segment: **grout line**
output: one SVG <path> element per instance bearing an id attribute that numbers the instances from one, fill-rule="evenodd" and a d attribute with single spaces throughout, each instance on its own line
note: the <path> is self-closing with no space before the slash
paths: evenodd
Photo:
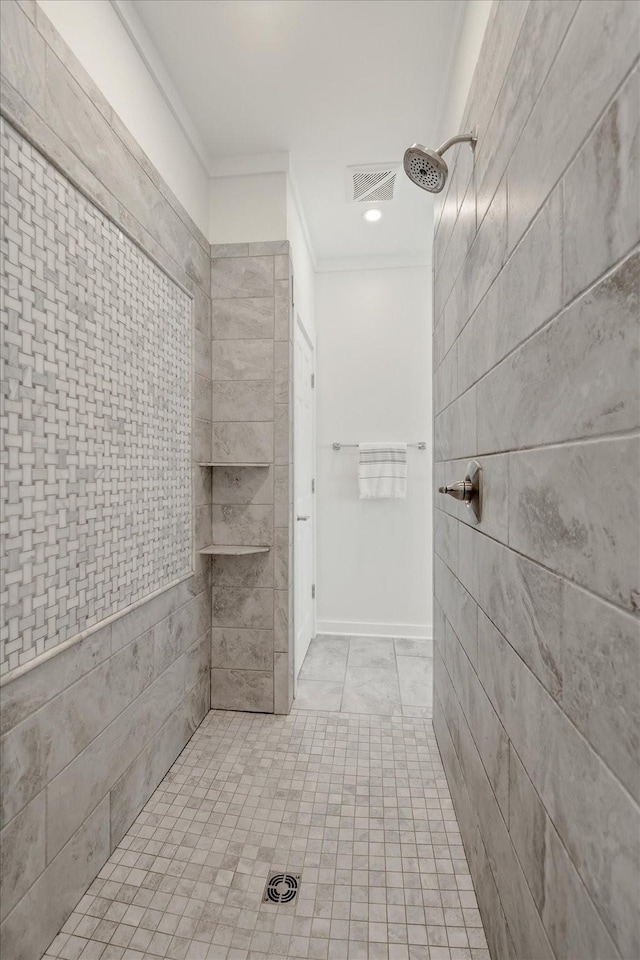
<path id="1" fill-rule="evenodd" d="M 618 612 L 634 617 L 634 610 L 620 605 L 608 597 L 601 594 L 582 583 L 571 579 L 566 575 L 546 565 L 539 560 L 521 552 L 511 544 L 497 538 L 473 525 L 445 512 L 440 507 L 436 509 L 474 531 L 536 566 L 551 574 L 571 587 L 580 589 L 589 596 L 605 603 Z M 439 553 L 433 552 L 459 581 L 466 591 L 472 596 L 471 592 L 460 579 L 458 573 L 452 570 L 446 560 Z"/>
<path id="2" fill-rule="evenodd" d="M 568 300 L 555 312 L 510 349 L 474 380 L 449 403 L 436 412 L 434 407 L 434 421 L 458 400 L 488 377 L 507 360 L 517 352 L 525 347 L 541 333 L 550 327 L 555 321 L 560 320 L 563 314 L 576 306 L 581 299 L 587 296 L 609 279 L 623 267 L 627 261 L 638 254 L 640 247 L 636 244 L 630 248 L 585 287 Z M 478 309 L 476 308 L 456 337 L 449 350 L 439 365 L 438 370 L 454 348 Z M 496 279 L 502 274 L 503 267 Z"/>
<path id="3" fill-rule="evenodd" d="M 513 851 L 521 871 L 526 888 L 531 898 L 535 911 L 538 916 L 547 941 L 549 940 L 549 935 L 538 908 L 538 904 L 531 890 L 528 876 L 520 863 L 505 815 L 493 789 L 492 783 L 484 766 L 483 760 L 476 743 L 471 728 L 462 708 L 458 694 L 443 658 L 441 658 L 444 670 L 455 698 L 457 707 L 462 715 L 469 732 L 470 739 L 477 754 L 480 764 L 494 799 L 498 814 L 502 820 Z M 486 855 L 486 845 L 484 832 L 481 827 L 477 804 L 474 803 L 470 794 L 470 785 L 465 774 L 465 765 L 455 744 L 449 724 L 448 716 L 444 707 L 440 702 L 440 708 L 444 724 L 448 734 L 464 786 L 468 801 L 468 807 L 472 812 L 474 821 L 480 836 Z M 507 929 L 509 929 L 509 921 L 503 908 L 503 893 L 496 878 L 498 874 L 494 869 L 487 856 L 487 861 L 494 884 Z M 468 865 L 470 860 L 465 843 L 466 836 L 460 831 Z M 445 779 L 449 785 L 449 781 L 441 753 L 441 761 L 445 770 Z M 512 742 L 508 737 L 509 746 Z M 454 805 L 454 812 L 458 815 Z"/>
<path id="4" fill-rule="evenodd" d="M 569 447 L 629 439 L 633 439 L 640 436 L 640 428 L 636 427 L 602 434 L 589 435 L 527 446 L 525 445 L 515 448 L 499 449 L 460 456 L 453 456 L 435 460 L 433 465 L 444 465 L 458 463 L 466 463 L 471 456 L 482 457 L 512 456 L 525 453 L 543 451 Z"/>
<path id="5" fill-rule="evenodd" d="M 472 457 L 480 459 L 484 457 L 507 456 L 514 456 L 534 452 L 544 452 L 548 450 L 553 450 L 625 440 L 631 440 L 640 437 L 640 431 L 638 427 L 609 432 L 605 434 L 589 435 L 527 446 L 523 445 L 517 448 L 499 449 L 470 453 L 464 456 L 453 456 L 433 461 L 434 465 L 447 464 L 456 461 L 467 461 Z"/>
<path id="6" fill-rule="evenodd" d="M 506 160 L 502 173 L 495 191 L 488 204 L 480 228 L 484 222 L 498 190 L 502 177 L 507 173 L 509 165 L 515 153 L 533 112 L 543 91 L 549 77 L 558 59 L 560 52 L 564 45 L 568 34 L 574 22 L 578 9 L 578 5 L 566 28 L 552 61 L 545 75 L 529 112 L 524 120 L 521 128 L 510 155 Z M 506 264 L 529 231 L 532 225 L 537 219 L 539 214 L 544 207 L 548 199 L 555 189 L 560 180 L 562 180 L 566 172 L 573 163 L 578 154 L 597 126 L 601 118 L 603 117 L 611 103 L 617 96 L 624 83 L 624 79 L 610 99 L 602 112 L 596 119 L 563 170 L 558 179 L 552 186 L 540 206 L 535 212 L 525 230 L 516 243 L 513 250 L 509 254 L 507 245 L 507 259 L 499 272 L 491 283 L 489 290 L 504 268 Z M 511 57 L 507 66 L 503 81 L 487 124 L 487 130 L 489 130 L 500 96 L 518 44 L 522 30 L 521 29 L 515 42 Z M 440 315 L 443 316 L 446 304 L 461 274 L 465 262 L 470 251 L 468 251 L 466 256 L 460 269 L 456 275 L 452 288 L 447 296 L 447 300 L 442 305 Z M 633 71 L 636 61 L 634 61 L 629 71 L 625 76 L 625 80 Z M 452 230 L 452 235 L 457 221 L 457 217 Z M 482 299 L 486 296 L 487 290 Z M 440 265 L 444 264 L 444 259 Z M 434 281 L 437 279 L 434 275 Z"/>
<path id="7" fill-rule="evenodd" d="M 472 670 L 480 686 L 488 700 L 509 742 L 519 760 L 532 787 L 539 799 L 545 814 L 555 831 L 574 871 L 585 890 L 602 924 L 614 943 L 617 944 L 614 934 L 597 904 L 595 897 L 585 883 L 572 856 L 568 850 L 561 834 L 546 804 L 539 795 L 537 788 L 531 779 L 526 765 L 520 756 L 497 710 L 491 697 L 485 688 L 481 678 L 473 664 L 469 661 Z M 519 660 L 521 664 L 531 675 L 576 733 L 605 769 L 615 780 L 627 795 L 635 803 L 635 799 L 628 789 L 618 778 L 595 748 L 565 712 L 561 704 L 554 698 L 506 637 L 487 615 L 493 626 Z M 494 791 L 493 786 L 486 770 L 470 724 L 463 709 L 458 692 L 443 656 L 440 658 L 457 701 L 457 705 L 465 720 L 471 738 L 488 781 L 518 862 L 519 860 L 511 835 L 509 824 L 505 819 L 504 813 Z M 468 793 L 467 780 L 464 774 L 465 767 L 457 756 L 464 783 Z M 469 659 L 464 647 L 452 627 L 452 631 L 464 655 Z M 529 880 L 524 868 L 520 864 L 525 883 L 529 889 Z M 442 715 L 449 730 L 445 708 L 441 705 Z"/>
<path id="8" fill-rule="evenodd" d="M 550 198 L 556 189 L 564 180 L 565 175 L 573 165 L 579 154 L 591 136 L 604 118 L 610 108 L 619 96 L 623 88 L 635 70 L 638 62 L 636 58 L 633 62 L 630 68 L 604 107 L 568 162 L 558 178 L 551 187 L 546 195 L 533 215 L 527 226 L 515 244 L 514 248 L 509 252 L 507 248 L 507 258 L 483 295 L 480 301 L 478 302 L 460 330 L 457 334 L 447 353 L 442 357 L 441 364 L 459 338 L 463 331 L 502 273 L 505 268 L 516 252 L 544 210 Z M 439 319 L 434 316 L 433 323 L 435 328 L 437 322 L 444 317 L 444 310 L 462 271 L 462 267 L 457 275 L 451 290 L 441 308 Z M 596 283 L 592 283 L 573 299 L 577 299 Z M 508 162 L 503 174 L 507 172 L 508 166 Z M 488 214 L 489 206 L 486 210 Z M 467 254 L 468 257 L 471 247 Z M 435 277 L 434 279 L 434 288 L 435 286 Z M 489 205 L 493 202 L 493 198 Z M 564 308 L 569 304 L 565 304 Z M 564 286 L 561 290 L 564 291 Z"/>
<path id="9" fill-rule="evenodd" d="M 484 615 L 520 662 L 521 666 L 525 668 L 546 697 L 573 729 L 577 735 L 608 773 L 622 789 L 637 807 L 637 801 L 629 789 L 620 779 L 596 748 L 566 712 L 562 700 L 556 699 L 519 652 L 488 613 L 480 605 L 475 598 L 471 595 L 479 609 Z M 495 706 L 492 698 L 485 688 L 482 680 L 475 666 L 471 663 L 473 671 L 511 743 L 511 738 L 502 719 Z M 448 618 L 443 608 L 444 619 L 449 622 L 453 633 L 464 652 L 464 647 Z M 446 668 L 446 663 L 441 655 L 442 661 Z M 527 769 L 523 762 L 523 768 Z"/>

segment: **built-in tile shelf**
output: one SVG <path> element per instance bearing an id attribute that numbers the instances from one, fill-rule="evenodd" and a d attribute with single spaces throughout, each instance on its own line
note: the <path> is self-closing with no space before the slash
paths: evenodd
<path id="1" fill-rule="evenodd" d="M 205 555 L 219 555 L 238 556 L 268 552 L 271 547 L 264 545 L 219 545 L 213 544 L 200 549 L 197 553 Z"/>
<path id="2" fill-rule="evenodd" d="M 249 467 L 269 468 L 272 465 L 270 463 L 262 462 L 240 462 L 236 463 L 220 462 L 201 462 L 198 466 L 205 467 L 217 467 L 226 468 Z"/>

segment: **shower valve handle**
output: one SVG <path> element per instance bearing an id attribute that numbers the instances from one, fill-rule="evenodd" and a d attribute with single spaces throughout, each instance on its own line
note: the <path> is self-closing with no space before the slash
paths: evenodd
<path id="1" fill-rule="evenodd" d="M 461 501 L 470 502 L 473 495 L 473 485 L 471 481 L 466 479 L 449 485 L 439 487 L 439 492 L 450 495 L 452 497 Z"/>
<path id="2" fill-rule="evenodd" d="M 480 523 L 482 516 L 483 486 L 483 474 L 481 465 L 476 460 L 470 460 L 466 468 L 465 479 L 449 485 L 439 486 L 439 492 L 450 496 L 464 503 L 474 518 L 476 522 Z"/>

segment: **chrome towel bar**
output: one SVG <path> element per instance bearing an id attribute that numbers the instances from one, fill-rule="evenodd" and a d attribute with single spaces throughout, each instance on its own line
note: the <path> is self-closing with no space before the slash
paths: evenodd
<path id="1" fill-rule="evenodd" d="M 360 444 L 353 443 L 349 443 L 333 442 L 332 447 L 335 450 L 339 450 L 344 447 L 358 447 Z M 423 441 L 415 443 L 408 443 L 407 446 L 410 447 L 416 447 L 421 450 L 426 450 L 427 444 Z"/>

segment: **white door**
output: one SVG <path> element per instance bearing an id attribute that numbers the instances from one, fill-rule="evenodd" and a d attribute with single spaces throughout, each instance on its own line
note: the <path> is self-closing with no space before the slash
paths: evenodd
<path id="1" fill-rule="evenodd" d="M 294 342 L 294 522 L 295 526 L 294 543 L 294 574 L 295 634 L 294 660 L 296 681 L 314 631 L 315 588 L 314 583 L 314 470 L 315 448 L 314 425 L 314 355 L 313 348 L 298 317 L 295 325 Z"/>

